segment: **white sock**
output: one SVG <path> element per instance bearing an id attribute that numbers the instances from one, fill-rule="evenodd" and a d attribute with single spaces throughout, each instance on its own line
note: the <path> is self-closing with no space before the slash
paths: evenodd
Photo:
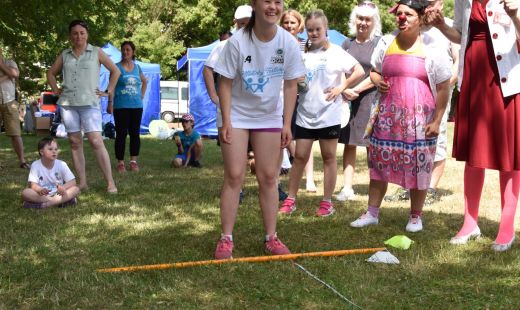
<path id="1" fill-rule="evenodd" d="M 225 238 L 227 238 L 231 241 L 233 241 L 233 237 L 234 236 L 230 235 L 221 234 L 221 238 L 227 237 Z"/>

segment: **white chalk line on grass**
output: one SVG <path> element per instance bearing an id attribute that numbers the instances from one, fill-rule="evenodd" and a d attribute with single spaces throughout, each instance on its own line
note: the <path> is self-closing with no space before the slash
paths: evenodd
<path id="1" fill-rule="evenodd" d="M 345 301 L 357 308 L 362 309 L 364 309 L 351 301 L 339 292 L 333 287 L 317 277 L 317 276 L 308 271 L 308 270 L 301 265 L 295 262 L 292 263 L 302 270 L 308 275 L 329 289 L 335 294 Z"/>

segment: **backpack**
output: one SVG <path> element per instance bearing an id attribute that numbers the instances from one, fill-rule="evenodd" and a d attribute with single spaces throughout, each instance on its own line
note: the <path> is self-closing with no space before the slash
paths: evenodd
<path id="1" fill-rule="evenodd" d="M 111 139 L 115 139 L 116 135 L 115 125 L 111 122 L 109 122 L 105 124 L 103 130 L 103 135 L 108 138 Z"/>

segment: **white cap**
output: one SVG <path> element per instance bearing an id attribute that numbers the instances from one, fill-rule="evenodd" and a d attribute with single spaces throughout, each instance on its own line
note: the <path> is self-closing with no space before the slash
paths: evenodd
<path id="1" fill-rule="evenodd" d="M 249 18 L 252 16 L 252 7 L 249 5 L 242 5 L 238 7 L 237 8 L 234 14 L 234 18 L 238 20 L 238 19 Z"/>

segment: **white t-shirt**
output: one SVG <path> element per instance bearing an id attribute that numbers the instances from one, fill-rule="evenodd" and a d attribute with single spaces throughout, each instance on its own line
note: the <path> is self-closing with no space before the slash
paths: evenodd
<path id="1" fill-rule="evenodd" d="M 324 92 L 327 88 L 340 86 L 342 77 L 345 74 L 349 75 L 358 61 L 345 51 L 339 45 L 331 44 L 327 50 L 319 49 L 313 50 L 303 54 L 304 61 L 306 69 L 306 79 L 308 86 L 308 91 L 300 94 L 300 98 L 297 113 L 296 124 L 301 127 L 311 129 L 324 128 L 341 124 L 341 111 L 342 95 L 338 96 L 334 102 L 326 101 L 327 94 Z"/>
<path id="2" fill-rule="evenodd" d="M 228 40 L 225 40 L 221 41 L 215 46 L 204 64 L 204 66 L 214 69 L 215 66 Z M 216 121 L 217 127 L 222 127 L 222 118 L 220 106 L 219 104 L 216 105 L 217 109 L 217 117 Z"/>
<path id="3" fill-rule="evenodd" d="M 204 66 L 206 66 L 213 69 L 215 66 L 223 49 L 228 41 L 229 40 L 224 40 L 217 43 L 217 44 L 213 49 L 204 64 Z"/>
<path id="4" fill-rule="evenodd" d="M 251 37 L 242 29 L 238 31 L 228 40 L 214 69 L 218 73 L 227 78 L 233 79 L 231 105 L 231 123 L 234 128 L 250 129 L 273 128 L 280 128 L 284 125 L 282 120 L 283 108 L 283 100 L 280 95 L 283 80 L 291 80 L 305 75 L 305 70 L 297 41 L 293 36 L 278 25 L 275 37 L 270 42 L 263 42 L 257 39 L 253 31 Z"/>
<path id="5" fill-rule="evenodd" d="M 75 179 L 75 177 L 65 162 L 57 159 L 55 160 L 54 165 L 51 169 L 45 168 L 40 159 L 31 163 L 31 167 L 28 179 L 29 182 L 35 183 L 42 187 L 47 189 L 50 191 L 49 195 L 52 196 L 56 193 L 57 189 L 57 185 L 62 185 L 69 181 Z"/>
<path id="6" fill-rule="evenodd" d="M 434 44 L 438 46 L 439 49 L 445 50 L 451 62 L 453 62 L 452 51 L 452 45 L 453 43 L 446 38 L 438 28 L 434 27 L 424 28 L 424 33 L 426 33 L 432 37 L 433 39 Z M 454 22 L 450 19 L 445 17 L 444 19 L 447 25 L 451 27 L 452 27 L 453 23 Z"/>

